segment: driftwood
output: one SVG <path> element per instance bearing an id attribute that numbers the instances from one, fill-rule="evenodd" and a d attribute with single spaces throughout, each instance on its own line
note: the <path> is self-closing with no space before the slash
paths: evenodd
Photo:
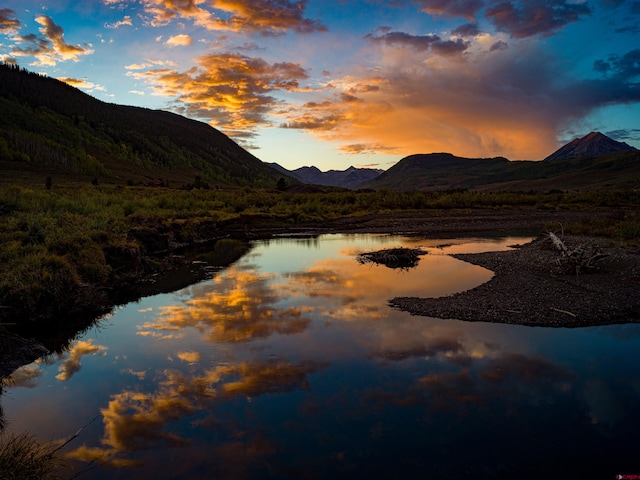
<path id="1" fill-rule="evenodd" d="M 554 261 L 555 265 L 561 269 L 562 273 L 579 275 L 582 273 L 593 271 L 599 267 L 595 264 L 607 256 L 597 244 L 587 247 L 583 244 L 576 247 L 568 247 L 554 232 L 549 232 L 548 236 L 552 243 L 555 249 L 559 252 L 560 256 Z"/>
<path id="2" fill-rule="evenodd" d="M 421 256 L 428 253 L 422 249 L 406 248 L 400 247 L 372 252 L 362 253 L 358 255 L 357 259 L 359 263 L 363 264 L 372 263 L 385 265 L 389 268 L 409 269 L 417 266 Z"/>

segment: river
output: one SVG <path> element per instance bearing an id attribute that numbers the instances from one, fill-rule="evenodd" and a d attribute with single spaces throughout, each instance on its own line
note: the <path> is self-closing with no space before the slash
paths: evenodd
<path id="1" fill-rule="evenodd" d="M 440 297 L 468 289 L 491 279 L 492 272 L 456 259 L 449 254 L 501 250 L 530 239 L 522 237 L 435 239 L 386 235 L 326 235 L 315 238 L 283 238 L 252 242 L 249 252 L 226 269 L 208 269 L 204 279 L 174 292 L 150 296 L 118 308 L 77 337 L 65 351 L 22 368 L 12 376 L 1 398 L 7 431 L 30 431 L 42 440 L 66 438 L 81 430 L 64 449 L 76 473 L 89 465 L 81 479 L 195 479 L 560 478 L 613 478 L 617 475 L 639 474 L 640 418 L 640 325 L 629 324 L 575 329 L 529 327 L 416 317 L 389 307 L 387 301 L 396 296 Z M 400 246 L 422 248 L 428 252 L 414 269 L 397 270 L 355 261 L 358 253 Z"/>

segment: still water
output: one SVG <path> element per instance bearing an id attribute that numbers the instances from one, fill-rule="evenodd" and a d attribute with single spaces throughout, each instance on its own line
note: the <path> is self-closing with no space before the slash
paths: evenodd
<path id="1" fill-rule="evenodd" d="M 390 308 L 386 301 L 395 296 L 445 296 L 490 280 L 492 272 L 450 257 L 451 253 L 504 250 L 529 238 L 433 240 L 385 235 L 328 235 L 313 239 L 280 239 L 255 242 L 248 253 L 232 265 L 180 291 L 149 297 L 120 308 L 73 341 L 67 352 L 27 366 L 16 373 L 1 399 L 9 431 L 32 431 L 41 439 L 62 439 L 85 427 L 65 449 L 77 469 L 93 459 L 95 467 L 80 478 L 102 479 L 187 479 L 568 478 L 611 479 L 620 474 L 640 474 L 640 324 L 574 329 L 537 328 L 415 317 Z M 400 246 L 421 247 L 429 252 L 414 269 L 401 271 L 356 262 L 358 253 Z"/>

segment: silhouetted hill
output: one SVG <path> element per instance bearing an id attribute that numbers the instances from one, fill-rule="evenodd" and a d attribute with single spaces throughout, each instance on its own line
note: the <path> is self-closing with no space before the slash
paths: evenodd
<path id="1" fill-rule="evenodd" d="M 174 182 L 193 182 L 196 176 L 207 182 L 233 185 L 274 186 L 281 175 L 242 148 L 225 135 L 209 125 L 168 112 L 104 103 L 62 82 L 7 65 L 0 65 L 0 159 L 4 180 L 44 173 L 74 176 L 89 176 L 115 182 L 140 181 L 155 179 L 170 179 Z"/>
<path id="2" fill-rule="evenodd" d="M 490 175 L 494 172 L 501 172 L 510 162 L 505 158 L 474 159 L 458 157 L 448 153 L 432 153 L 430 154 L 417 154 L 406 157 L 376 178 L 363 186 L 370 188 L 386 188 L 400 190 L 434 190 L 464 187 L 468 188 L 476 177 Z"/>
<path id="3" fill-rule="evenodd" d="M 562 147 L 555 152 L 544 159 L 544 161 L 552 161 L 560 159 L 566 159 L 588 157 L 594 157 L 607 154 L 621 152 L 637 151 L 637 149 L 623 142 L 618 142 L 599 132 L 592 132 L 581 138 L 577 138 Z"/>
<path id="4" fill-rule="evenodd" d="M 551 162 L 539 161 L 509 161 L 505 158 L 477 159 L 462 158 L 446 153 L 422 154 L 408 156 L 372 181 L 366 183 L 365 187 L 378 189 L 383 188 L 402 191 L 419 190 L 427 191 L 433 190 L 469 189 L 487 191 L 545 191 L 555 189 L 640 189 L 640 151 L 635 151 L 575 159 L 559 159 Z"/>
<path id="5" fill-rule="evenodd" d="M 307 167 L 309 166 L 301 167 L 292 171 L 286 169 L 276 163 L 272 163 L 271 166 L 284 174 L 291 176 L 306 184 L 339 187 L 351 189 L 356 189 L 365 182 L 372 180 L 381 174 L 384 170 L 365 168 L 357 168 L 352 166 L 343 171 L 337 170 L 330 170 L 326 172 L 322 172 L 315 166 Z"/>

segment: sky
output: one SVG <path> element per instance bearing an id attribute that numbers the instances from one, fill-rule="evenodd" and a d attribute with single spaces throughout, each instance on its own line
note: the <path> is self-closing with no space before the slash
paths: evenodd
<path id="1" fill-rule="evenodd" d="M 211 124 L 265 162 L 275 162 L 289 169 L 313 165 L 324 171 L 352 166 L 387 169 L 405 156 L 418 153 L 447 152 L 470 158 L 503 156 L 513 160 L 540 160 L 570 140 L 596 130 L 640 149 L 640 1 L 604 0 L 111 0 L 60 1 L 0 0 L 0 59 L 66 82 L 103 101 L 171 111 Z"/>

